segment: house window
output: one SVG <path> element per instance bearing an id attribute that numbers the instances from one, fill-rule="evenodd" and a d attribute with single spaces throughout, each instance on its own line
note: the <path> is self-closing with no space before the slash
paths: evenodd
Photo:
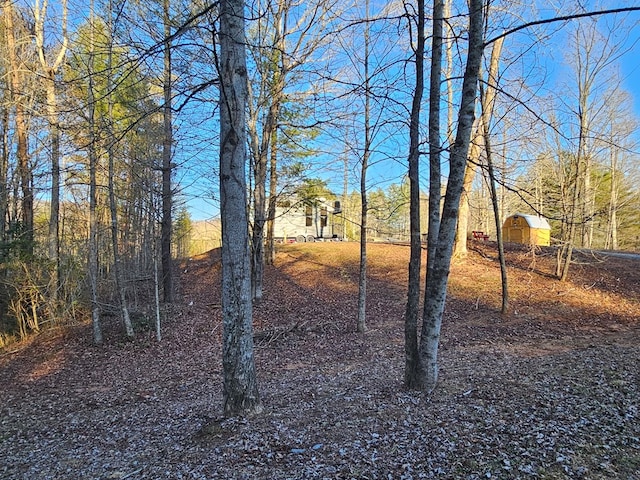
<path id="1" fill-rule="evenodd" d="M 305 224 L 308 228 L 309 227 L 313 225 L 313 213 L 312 208 L 310 205 L 306 205 L 308 206 L 305 206 Z"/>

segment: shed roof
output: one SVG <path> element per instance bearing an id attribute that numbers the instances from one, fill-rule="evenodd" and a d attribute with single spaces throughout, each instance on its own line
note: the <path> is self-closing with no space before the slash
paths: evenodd
<path id="1" fill-rule="evenodd" d="M 527 214 L 515 213 L 512 217 L 516 216 L 524 218 L 530 228 L 541 229 L 545 229 L 550 230 L 551 228 L 546 218 L 539 216 Z"/>

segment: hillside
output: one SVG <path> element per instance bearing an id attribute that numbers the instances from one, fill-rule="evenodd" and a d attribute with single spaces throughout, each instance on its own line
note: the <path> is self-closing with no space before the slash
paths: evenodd
<path id="1" fill-rule="evenodd" d="M 499 315 L 499 271 L 493 245 L 474 242 L 468 259 L 453 266 L 441 344 L 440 387 L 430 396 L 403 390 L 403 322 L 408 246 L 371 244 L 369 254 L 368 334 L 355 333 L 358 247 L 356 243 L 322 243 L 286 246 L 279 251 L 276 266 L 266 270 L 265 300 L 254 309 L 257 364 L 265 414 L 252 419 L 221 418 L 219 253 L 214 251 L 180 265 L 181 301 L 168 312 L 161 343 L 155 342 L 152 331 L 141 321 L 135 342 L 122 342 L 116 319 L 110 319 L 106 346 L 92 347 L 88 324 L 39 336 L 21 347 L 0 354 L 0 479 L 306 479 L 529 478 L 640 479 L 640 259 L 583 254 L 573 268 L 571 282 L 561 283 L 552 278 L 554 252 L 513 249 L 508 254 L 512 311 L 506 316 Z"/>

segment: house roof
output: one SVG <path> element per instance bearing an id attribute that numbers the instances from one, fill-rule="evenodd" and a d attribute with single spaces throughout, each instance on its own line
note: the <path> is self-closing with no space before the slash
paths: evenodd
<path id="1" fill-rule="evenodd" d="M 551 230 L 551 228 L 548 222 L 545 217 L 534 215 L 517 213 L 511 216 L 514 217 L 516 216 L 524 218 L 530 228 L 543 229 Z"/>

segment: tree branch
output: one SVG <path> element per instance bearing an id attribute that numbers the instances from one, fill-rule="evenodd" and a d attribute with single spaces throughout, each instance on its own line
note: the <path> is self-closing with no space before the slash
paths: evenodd
<path id="1" fill-rule="evenodd" d="M 508 30 L 484 43 L 485 47 L 496 41 L 519 31 L 527 29 L 534 26 L 572 20 L 581 18 L 590 17 L 612 14 L 640 11 L 640 6 L 636 7 L 626 7 L 622 8 L 588 12 L 574 14 L 538 20 L 526 23 Z"/>

